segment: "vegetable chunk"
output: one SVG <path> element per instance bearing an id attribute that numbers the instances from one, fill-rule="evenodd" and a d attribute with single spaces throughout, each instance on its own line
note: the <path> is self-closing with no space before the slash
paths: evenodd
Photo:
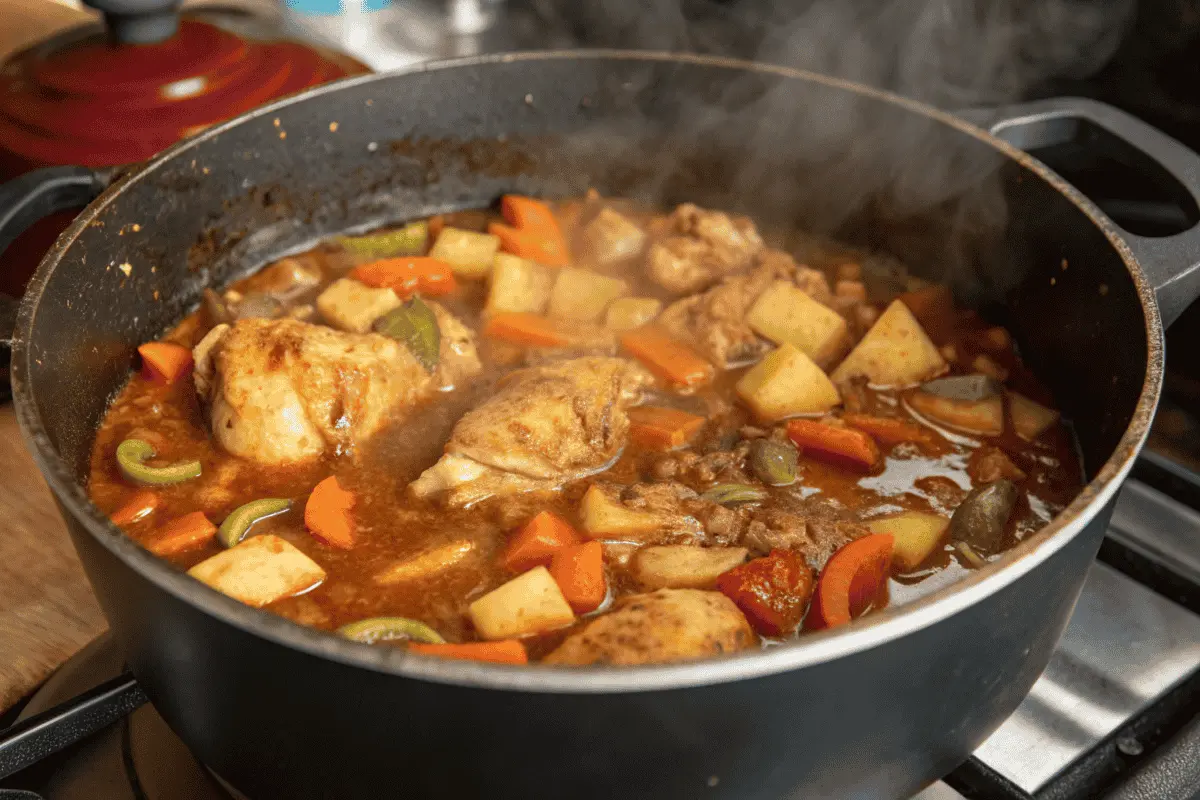
<path id="1" fill-rule="evenodd" d="M 662 302 L 656 299 L 645 297 L 617 298 L 609 305 L 605 317 L 605 325 L 609 330 L 620 331 L 631 330 L 650 323 L 658 316 L 662 309 Z"/>
<path id="2" fill-rule="evenodd" d="M 951 520 L 939 515 L 914 511 L 908 511 L 886 517 L 874 519 L 866 522 L 866 527 L 874 533 L 883 533 L 890 534 L 894 540 L 892 560 L 893 567 L 901 573 L 914 570 L 927 560 L 944 537 Z"/>
<path id="3" fill-rule="evenodd" d="M 905 304 L 894 300 L 858 344 L 830 376 L 837 384 L 858 376 L 864 376 L 875 386 L 908 386 L 936 376 L 946 370 L 947 366 L 942 355 Z"/>
<path id="4" fill-rule="evenodd" d="M 944 397 L 919 390 L 908 395 L 907 402 L 918 413 L 934 421 L 962 431 L 991 436 L 1002 433 L 1004 424 L 1003 401 L 1000 395 L 978 400 L 961 400 Z"/>
<path id="5" fill-rule="evenodd" d="M 1014 392 L 1009 392 L 1009 405 L 1013 428 L 1020 437 L 1029 441 L 1033 441 L 1058 421 L 1060 413 L 1033 401 L 1026 397 Z"/>
<path id="6" fill-rule="evenodd" d="M 764 291 L 749 310 L 746 319 L 751 328 L 760 335 L 780 345 L 791 344 L 821 366 L 828 367 L 848 348 L 848 324 L 840 314 L 816 301 L 790 281 L 777 281 Z"/>
<path id="7" fill-rule="evenodd" d="M 552 317 L 588 322 L 597 321 L 602 317 L 610 302 L 628 293 L 628 286 L 625 281 L 608 277 L 582 269 L 566 267 L 560 269 L 549 299 L 548 314 Z"/>
<path id="8" fill-rule="evenodd" d="M 819 578 L 810 609 L 805 621 L 805 628 L 811 630 L 825 629 L 847 624 L 867 611 L 885 597 L 887 579 L 892 558 L 894 539 L 890 534 L 873 533 L 844 545 L 829 559 Z"/>
<path id="9" fill-rule="evenodd" d="M 616 538 L 627 536 L 635 537 L 660 530 L 663 526 L 663 521 L 658 515 L 651 512 L 627 508 L 611 498 L 598 486 L 592 485 L 584 495 L 580 507 L 583 531 L 592 538 Z"/>
<path id="10" fill-rule="evenodd" d="M 367 333 L 376 320 L 400 306 L 403 302 L 392 288 L 372 288 L 352 278 L 343 278 L 334 282 L 317 297 L 316 306 L 322 317 L 332 326 L 340 330 L 357 333 Z"/>
<path id="11" fill-rule="evenodd" d="M 426 578 L 448 570 L 461 563 L 475 552 L 475 543 L 469 540 L 459 540 L 426 550 L 402 561 L 375 576 L 375 582 L 382 585 L 391 585 Z"/>
<path id="12" fill-rule="evenodd" d="M 510 312 L 540 314 L 545 311 L 555 279 L 553 271 L 532 261 L 506 253 L 497 253 L 493 260 L 490 289 L 485 309 L 489 314 Z"/>
<path id="13" fill-rule="evenodd" d="M 476 629 L 483 638 L 491 640 L 514 638 L 569 625 L 575 621 L 574 612 L 547 568 L 539 566 L 511 580 L 474 601 L 468 608 L 468 613 Z"/>
<path id="14" fill-rule="evenodd" d="M 719 576 L 744 562 L 748 552 L 744 547 L 701 547 L 690 545 L 665 545 L 645 547 L 637 551 L 631 560 L 631 569 L 641 586 L 649 590 L 665 588 L 674 589 L 710 589 L 715 587 Z"/>
<path id="15" fill-rule="evenodd" d="M 674 408 L 645 406 L 641 406 L 629 410 L 630 428 L 630 440 L 639 447 L 656 450 L 669 450 L 683 446 L 704 426 L 707 420 L 703 417 L 687 413 Z"/>
<path id="16" fill-rule="evenodd" d="M 547 664 L 581 665 L 592 664 L 629 665 L 674 662 L 741 651 L 754 645 L 757 639 L 745 618 L 733 602 L 718 592 L 684 589 L 663 589 L 652 593 L 629 596 L 618 602 L 613 611 L 598 616 L 580 631 L 572 634 L 542 661 Z"/>
<path id="17" fill-rule="evenodd" d="M 768 355 L 744 375 L 737 383 L 737 393 L 762 421 L 774 421 L 796 415 L 827 412 L 839 404 L 840 398 L 837 389 L 821 369 L 807 356 L 790 343 L 786 343 Z"/>
<path id="18" fill-rule="evenodd" d="M 718 578 L 717 585 L 721 592 L 735 602 L 758 633 L 768 636 L 781 636 L 795 629 L 802 619 L 812 593 L 813 581 L 813 570 L 792 551 L 775 548 L 769 555 L 736 567 Z"/>
<path id="19" fill-rule="evenodd" d="M 188 574 L 216 590 L 250 606 L 261 607 L 312 588 L 325 579 L 325 571 L 311 559 L 285 540 L 272 534 L 265 534 L 247 539 L 238 545 L 206 560 L 188 570 Z"/>
<path id="20" fill-rule="evenodd" d="M 467 278 L 485 278 L 491 270 L 493 259 L 500 247 L 500 240 L 498 236 L 446 226 L 442 228 L 430 252 L 430 257 L 450 264 L 456 276 Z"/>
<path id="21" fill-rule="evenodd" d="M 522 572 L 538 566 L 549 566 L 556 553 L 563 549 L 580 543 L 580 537 L 567 521 L 550 511 L 541 511 L 511 536 L 501 556 L 501 564 L 510 572 Z"/>

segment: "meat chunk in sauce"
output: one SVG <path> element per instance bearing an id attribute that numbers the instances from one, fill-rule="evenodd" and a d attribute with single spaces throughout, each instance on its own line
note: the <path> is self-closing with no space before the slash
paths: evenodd
<path id="1" fill-rule="evenodd" d="M 830 296 L 827 281 L 819 271 L 797 265 L 788 255 L 775 251 L 764 251 L 771 254 L 749 273 L 728 278 L 708 291 L 679 300 L 667 307 L 659 318 L 659 323 L 676 337 L 690 344 L 702 355 L 723 369 L 733 365 L 755 360 L 771 349 L 770 343 L 758 337 L 746 320 L 747 313 L 758 298 L 774 281 L 781 279 L 790 280 L 819 301 Z"/>
<path id="2" fill-rule="evenodd" d="M 1006 479 L 1029 499 L 1015 504 L 1005 542 L 1018 541 L 1065 505 L 1080 487 L 1069 431 L 1044 408 L 1041 426 L 1025 433 L 1005 414 L 1004 430 L 969 444 L 942 438 L 908 410 L 903 394 L 852 377 L 840 385 L 841 405 L 816 421 L 783 478 L 752 439 L 766 438 L 782 445 L 796 424 L 753 417 L 754 408 L 735 388 L 746 367 L 783 342 L 825 353 L 798 323 L 821 315 L 831 343 L 851 346 L 873 325 L 886 304 L 899 301 L 963 355 L 951 359 L 953 371 L 977 370 L 984 350 L 993 376 L 1010 389 L 1042 396 L 1005 335 L 982 338 L 978 320 L 953 307 L 923 305 L 897 261 L 884 280 L 871 255 L 791 231 L 789 253 L 766 245 L 750 219 L 686 204 L 666 214 L 597 196 L 539 208 L 538 200 L 507 200 L 507 214 L 558 226 L 573 271 L 594 271 L 626 283 L 625 300 L 654 308 L 626 325 L 610 304 L 571 290 L 595 305 L 588 322 L 564 320 L 549 302 L 558 272 L 505 254 L 510 263 L 543 278 L 519 284 L 507 304 L 485 305 L 497 298 L 495 280 L 422 287 L 422 298 L 436 318 L 440 344 L 435 362 L 428 325 L 408 343 L 371 332 L 405 302 L 390 288 L 371 287 L 345 274 L 360 258 L 337 244 L 276 263 L 220 293 L 207 291 L 204 312 L 184 320 L 163 342 L 185 364 L 179 345 L 193 347 L 192 385 L 185 375 L 135 375 L 109 410 L 93 451 L 89 491 L 129 536 L 153 549 L 164 529 L 183 514 L 214 528 L 240 504 L 271 497 L 303 498 L 331 474 L 340 488 L 335 508 L 303 507 L 265 519 L 227 551 L 216 539 L 200 539 L 165 558 L 204 581 L 216 566 L 246 566 L 245 580 L 210 580 L 221 591 L 295 621 L 344 633 L 346 624 L 386 616 L 421 621 L 454 645 L 486 637 L 468 608 L 473 600 L 528 575 L 532 563 L 544 579 L 500 611 L 522 616 L 525 601 L 558 594 L 560 608 L 571 607 L 550 626 L 504 644 L 503 656 L 557 664 L 662 664 L 758 647 L 755 631 L 788 636 L 808 603 L 811 581 L 779 583 L 763 564 L 799 565 L 801 575 L 818 574 L 832 555 L 851 541 L 883 531 L 893 535 L 897 553 L 924 547 L 919 574 L 875 563 L 872 581 L 907 583 L 949 564 L 978 565 L 954 555 L 944 541 L 916 540 L 905 526 L 888 528 L 903 512 L 922 517 L 935 528 L 979 485 Z M 152 490 L 135 485 L 115 452 L 128 439 L 143 440 L 157 452 L 144 466 L 203 463 L 202 476 Z M 415 255 L 429 255 L 442 230 L 472 231 L 484 238 L 496 214 L 465 211 L 414 225 L 431 236 Z M 333 510 L 354 528 L 348 549 L 336 550 L 311 525 Z M 627 350 L 630 331 L 652 320 L 672 348 Z M 700 381 L 682 380 L 669 367 L 688 347 L 708 370 Z M 251 557 L 272 541 L 296 551 L 268 575 Z M 879 440 L 879 470 L 850 469 L 863 438 Z M 828 358 L 811 355 L 826 374 L 846 353 L 828 347 Z M 626 411 L 638 403 L 683 413 L 637 414 L 631 422 Z M 528 314 L 510 321 L 504 337 L 491 324 L 499 312 Z M 901 347 L 882 352 L 889 364 L 905 359 Z M 761 610 L 787 612 L 773 623 Z M 804 380 L 792 380 L 786 390 L 803 391 Z"/>
<path id="3" fill-rule="evenodd" d="M 621 358 L 589 357 L 521 369 L 505 377 L 492 397 L 462 417 L 455 426 L 442 459 L 413 482 L 411 489 L 418 496 L 444 495 L 450 505 L 466 505 L 489 496 L 553 487 L 608 467 L 625 447 L 629 424 L 627 409 L 636 403 L 651 377 L 640 366 Z"/>
<path id="4" fill-rule="evenodd" d="M 763 241 L 750 218 L 703 209 L 688 202 L 679 206 L 661 225 L 668 235 L 653 245 L 648 255 L 648 274 L 655 283 L 675 294 L 684 294 L 702 289 L 721 277 L 748 269 L 763 247 Z"/>
<path id="5" fill-rule="evenodd" d="M 289 319 L 247 319 L 215 328 L 199 343 L 194 354 L 196 388 L 208 407 L 214 439 L 229 453 L 265 464 L 282 464 L 314 459 L 329 450 L 344 453 L 375 432 L 395 414 L 432 396 L 437 390 L 470 376 L 480 368 L 470 337 L 456 330 L 442 340 L 443 360 L 432 376 L 401 343 L 377 334 L 354 334 Z"/>
<path id="6" fill-rule="evenodd" d="M 652 593 L 630 596 L 619 601 L 613 610 L 591 621 L 581 630 L 572 634 L 543 660 L 547 664 L 574 665 L 604 664 L 617 665 L 652 664 L 694 659 L 740 651 L 756 645 L 757 638 L 741 611 L 729 598 L 719 592 L 689 589 L 663 589 Z"/>

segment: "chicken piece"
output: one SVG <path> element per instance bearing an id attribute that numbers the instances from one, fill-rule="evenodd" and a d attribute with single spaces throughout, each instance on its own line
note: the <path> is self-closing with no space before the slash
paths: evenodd
<path id="1" fill-rule="evenodd" d="M 747 313 L 754 302 L 776 279 L 790 276 L 771 265 L 763 265 L 747 274 L 731 277 L 705 292 L 676 301 L 666 308 L 657 322 L 676 338 L 686 342 L 721 369 L 737 364 L 755 360 L 770 350 L 770 344 L 757 336 L 746 320 Z"/>
<path id="2" fill-rule="evenodd" d="M 757 638 L 742 613 L 731 600 L 719 592 L 691 589 L 663 589 L 647 594 L 633 595 L 618 601 L 612 611 L 594 619 L 581 630 L 572 634 L 542 661 L 547 664 L 574 665 L 604 664 L 623 665 L 662 663 L 687 660 L 741 651 L 756 645 Z"/>
<path id="3" fill-rule="evenodd" d="M 195 348 L 195 383 L 201 399 L 208 405 L 215 438 L 227 452 L 265 464 L 293 463 L 314 458 L 331 448 L 340 455 L 379 429 L 388 419 L 481 368 L 469 335 L 455 328 L 442 338 L 440 363 L 432 376 L 401 343 L 381 335 L 344 333 L 290 319 L 248 319 L 214 329 Z"/>
<path id="4" fill-rule="evenodd" d="M 646 237 L 645 232 L 635 224 L 613 209 L 605 207 L 584 227 L 583 237 L 589 253 L 597 264 L 610 264 L 634 257 L 642 251 Z"/>
<path id="5" fill-rule="evenodd" d="M 446 446 L 444 456 L 410 485 L 413 492 L 422 497 L 445 494 L 450 505 L 466 505 L 489 496 L 547 488 L 605 469 L 618 457 L 626 442 L 629 424 L 626 411 L 640 399 L 641 389 L 652 382 L 651 376 L 635 363 L 620 358 L 588 357 L 517 370 L 504 378 L 491 398 L 459 419 Z"/>
<path id="6" fill-rule="evenodd" d="M 650 278 L 669 291 L 680 294 L 698 291 L 720 278 L 749 268 L 763 247 L 763 242 L 751 220 L 743 216 L 731 216 L 722 212 L 706 210 L 689 203 L 678 206 L 665 222 L 667 237 L 653 244 L 647 258 Z"/>
<path id="7" fill-rule="evenodd" d="M 312 254 L 303 256 L 283 258 L 262 270 L 252 280 L 256 289 L 284 302 L 321 283 L 322 271 Z"/>

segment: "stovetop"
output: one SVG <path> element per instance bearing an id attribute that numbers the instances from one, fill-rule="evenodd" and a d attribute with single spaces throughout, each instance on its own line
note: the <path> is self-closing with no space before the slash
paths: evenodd
<path id="1" fill-rule="evenodd" d="M 1068 628 L 1046 670 L 1020 707 L 958 770 L 920 794 L 916 800 L 1068 800 L 1103 797 L 1115 800 L 1187 800 L 1200 797 L 1200 617 L 1200 512 L 1140 480 L 1130 480 L 1120 494 L 1100 560 L 1093 565 Z M 150 705 L 143 705 L 113 725 L 4 782 L 0 786 L 31 791 L 45 800 L 229 800 L 230 792 L 196 760 Z M 122 673 L 122 661 L 113 640 L 104 635 L 58 671 L 25 706 L 22 719 L 41 713 Z M 1150 457 L 1141 475 L 1179 495 Z M 1200 496 L 1199 478 L 1190 486 Z"/>

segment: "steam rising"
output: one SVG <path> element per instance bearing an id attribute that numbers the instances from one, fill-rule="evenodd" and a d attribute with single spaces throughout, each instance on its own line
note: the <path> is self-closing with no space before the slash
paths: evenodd
<path id="1" fill-rule="evenodd" d="M 710 53 L 805 69 L 885 89 L 950 110 L 1002 104 L 1022 99 L 1053 79 L 1086 77 L 1106 64 L 1132 21 L 1135 0 L 713 0 L 576 0 L 558 17 L 542 5 L 543 18 L 557 19 L 556 43 Z M 1004 228 L 1007 213 L 997 174 L 1003 158 L 917 115 L 901 115 L 852 93 L 817 93 L 809 103 L 789 85 L 761 93 L 736 83 L 722 87 L 720 96 L 685 102 L 678 119 L 698 140 L 734 138 L 748 155 L 733 175 L 723 176 L 724 205 L 739 206 L 739 198 L 752 197 L 755 212 L 780 207 L 804 228 L 842 235 L 851 220 L 920 220 L 909 237 L 904 222 L 864 243 L 903 255 L 929 278 L 953 280 L 968 296 L 999 288 L 1014 276 L 979 280 L 980 254 L 988 248 L 988 235 Z M 656 153 L 659 169 L 637 188 L 649 199 L 677 203 L 668 190 L 679 164 L 666 153 Z M 806 152 L 803 186 L 781 179 L 774 154 L 782 141 Z"/>

